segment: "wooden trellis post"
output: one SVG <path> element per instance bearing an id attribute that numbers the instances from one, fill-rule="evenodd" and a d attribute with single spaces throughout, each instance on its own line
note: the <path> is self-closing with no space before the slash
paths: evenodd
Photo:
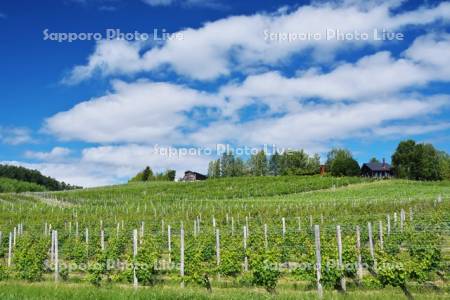
<path id="1" fill-rule="evenodd" d="M 143 220 L 141 223 L 140 233 L 140 237 L 139 242 L 141 246 L 143 243 L 144 235 L 145 223 Z"/>
<path id="2" fill-rule="evenodd" d="M 216 229 L 216 261 L 218 267 L 220 264 L 220 233 L 219 229 Z"/>
<path id="3" fill-rule="evenodd" d="M 405 219 L 405 213 L 404 209 L 401 209 L 400 218 L 400 229 L 402 233 L 403 231 L 403 230 Z"/>
<path id="4" fill-rule="evenodd" d="M 171 242 L 171 227 L 172 226 L 168 225 L 168 231 L 167 229 L 168 237 L 168 249 L 169 255 L 168 260 L 170 264 L 171 262 L 171 253 L 172 249 Z"/>
<path id="5" fill-rule="evenodd" d="M 319 298 L 323 298 L 323 290 L 321 282 L 321 261 L 320 240 L 320 229 L 319 225 L 315 225 L 314 228 L 315 238 L 316 258 L 316 274 L 317 286 L 318 294 Z"/>
<path id="6" fill-rule="evenodd" d="M 394 212 L 394 227 L 397 232 L 397 212 Z"/>
<path id="7" fill-rule="evenodd" d="M 104 230 L 102 229 L 100 233 L 101 249 L 103 251 L 105 250 L 105 246 L 104 235 Z"/>
<path id="8" fill-rule="evenodd" d="M 374 249 L 373 237 L 372 230 L 372 225 L 369 221 L 368 224 L 368 228 L 369 246 L 370 254 L 373 260 L 374 268 L 376 268 L 376 263 Z"/>
<path id="9" fill-rule="evenodd" d="M 381 219 L 379 222 L 379 237 L 380 247 L 383 251 L 384 246 L 383 239 L 383 225 Z"/>
<path id="10" fill-rule="evenodd" d="M 181 286 L 184 287 L 184 281 L 185 269 L 184 271 L 185 263 L 185 250 L 184 231 L 183 224 L 181 224 L 180 235 L 180 275 L 182 279 Z"/>
<path id="11" fill-rule="evenodd" d="M 286 232 L 286 226 L 285 219 L 283 216 L 282 221 L 282 236 L 284 239 Z"/>
<path id="12" fill-rule="evenodd" d="M 390 236 L 391 230 L 390 216 L 388 213 L 387 218 L 387 235 Z"/>
<path id="13" fill-rule="evenodd" d="M 361 250 L 360 231 L 360 227 L 358 226 L 356 226 L 356 239 L 357 257 L 357 263 L 358 271 L 357 269 L 358 278 L 361 283 L 363 275 L 362 261 Z"/>
<path id="14" fill-rule="evenodd" d="M 264 224 L 264 243 L 265 249 L 268 249 L 268 229 L 267 224 Z"/>
<path id="15" fill-rule="evenodd" d="M 243 229 L 243 237 L 244 255 L 244 271 L 247 272 L 248 270 L 248 264 L 247 249 L 247 234 L 248 232 L 246 226 L 244 226 Z"/>
<path id="16" fill-rule="evenodd" d="M 138 285 L 138 280 L 136 274 L 136 262 L 135 260 L 137 255 L 138 247 L 138 231 L 139 230 L 135 229 L 133 231 L 133 257 L 134 261 L 133 266 L 133 286 L 136 288 Z"/>
<path id="17" fill-rule="evenodd" d="M 59 279 L 59 255 L 58 238 L 58 234 L 57 230 L 55 230 L 53 235 L 54 241 L 54 269 L 55 273 L 54 276 L 56 283 Z"/>
<path id="18" fill-rule="evenodd" d="M 340 224 L 336 226 L 336 230 L 338 249 L 338 266 L 340 270 L 343 270 L 343 266 L 342 249 L 341 230 Z M 346 291 L 346 285 L 345 276 L 346 275 L 342 276 L 340 281 L 342 290 L 345 291 Z"/>
<path id="19" fill-rule="evenodd" d="M 8 256 L 8 267 L 12 266 L 11 265 L 12 259 L 12 241 L 13 237 L 12 236 L 12 232 L 10 232 L 9 235 L 9 239 Z"/>
<path id="20" fill-rule="evenodd" d="M 54 230 L 52 230 L 51 233 L 51 243 L 50 256 L 50 260 L 53 264 L 54 260 L 54 255 L 55 257 L 54 250 L 55 248 L 54 243 L 55 239 L 54 238 Z"/>

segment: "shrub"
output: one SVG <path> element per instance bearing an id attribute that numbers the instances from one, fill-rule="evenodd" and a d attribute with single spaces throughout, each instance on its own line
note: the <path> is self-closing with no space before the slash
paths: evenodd
<path id="1" fill-rule="evenodd" d="M 45 265 L 44 263 L 47 256 L 48 246 L 48 241 L 40 239 L 34 236 L 24 235 L 18 239 L 14 255 L 14 263 L 17 274 L 20 279 L 24 279 L 30 281 L 38 281 L 42 279 L 43 272 L 45 271 Z"/>
<path id="2" fill-rule="evenodd" d="M 252 258 L 251 264 L 253 279 L 253 283 L 256 285 L 263 286 L 268 292 L 273 293 L 275 290 L 278 280 L 280 276 L 280 272 L 277 268 L 273 267 L 276 266 L 276 261 L 273 256 L 268 253 L 256 255 Z"/>

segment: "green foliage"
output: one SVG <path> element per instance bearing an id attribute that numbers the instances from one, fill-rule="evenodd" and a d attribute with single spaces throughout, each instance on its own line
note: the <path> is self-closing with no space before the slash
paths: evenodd
<path id="1" fill-rule="evenodd" d="M 69 269 L 65 267 L 61 267 L 60 272 L 59 270 L 59 275 L 62 280 L 64 281 L 68 281 L 69 277 Z"/>
<path id="2" fill-rule="evenodd" d="M 46 255 L 48 248 L 48 241 L 37 237 L 32 235 L 24 235 L 19 238 L 15 249 L 14 258 L 14 263 L 15 269 L 17 273 L 18 278 L 30 281 L 38 281 L 42 279 L 42 276 L 45 270 L 45 265 L 44 263 L 47 255 Z"/>
<path id="3" fill-rule="evenodd" d="M 1 264 L 0 265 L 0 282 L 5 280 L 9 279 L 10 275 L 9 273 L 9 269 L 5 266 Z"/>
<path id="4" fill-rule="evenodd" d="M 406 284 L 408 276 L 408 271 L 406 267 L 403 262 L 398 260 L 399 256 L 393 257 L 388 255 L 378 256 L 377 277 L 381 284 L 384 286 L 390 285 L 394 287 L 404 287 Z"/>
<path id="5" fill-rule="evenodd" d="M 326 161 L 327 168 L 333 176 L 356 176 L 360 175 L 360 168 L 358 163 L 352 156 L 349 150 L 344 149 L 334 148 L 328 153 L 327 158 L 327 163 Z"/>
<path id="6" fill-rule="evenodd" d="M 101 265 L 99 264 L 92 264 L 88 269 L 88 273 L 86 277 L 86 281 L 95 286 L 98 287 L 101 285 L 102 279 L 103 269 Z"/>
<path id="7" fill-rule="evenodd" d="M 245 163 L 241 158 L 236 158 L 232 153 L 224 153 L 220 159 L 209 163 L 208 172 L 208 176 L 211 178 L 226 177 L 233 177 L 246 175 L 255 176 L 263 176 L 270 175 L 274 176 L 285 175 L 309 175 L 318 174 L 320 170 L 320 156 L 316 154 L 310 157 L 303 150 L 295 151 L 287 151 L 280 154 L 277 152 L 268 158 L 264 151 L 262 150 L 251 156 L 249 160 Z"/>
<path id="8" fill-rule="evenodd" d="M 440 160 L 440 164 L 442 172 L 442 177 L 447 180 L 450 180 L 450 155 L 443 151 L 439 151 L 441 152 L 438 152 Z"/>
<path id="9" fill-rule="evenodd" d="M 88 259 L 88 253 L 86 247 L 87 247 L 85 243 L 75 239 L 69 239 L 65 240 L 62 246 L 62 251 L 67 259 L 74 262 L 78 264 L 86 263 Z"/>
<path id="10" fill-rule="evenodd" d="M 43 186 L 33 183 L 6 178 L 0 178 L 0 193 L 11 193 L 32 192 L 41 192 L 46 190 L 47 189 Z"/>
<path id="11" fill-rule="evenodd" d="M 415 180 L 441 180 L 446 172 L 447 164 L 444 156 L 440 153 L 430 144 L 417 144 L 414 140 L 401 141 L 392 157 L 392 162 L 394 171 L 397 177 Z"/>
<path id="12" fill-rule="evenodd" d="M 152 170 L 148 165 L 144 170 L 138 173 L 132 178 L 128 181 L 131 182 L 138 182 L 159 181 L 175 181 L 176 171 L 171 169 L 164 171 L 166 172 L 158 173 L 154 174 Z"/>
<path id="13" fill-rule="evenodd" d="M 134 264 L 136 265 L 136 276 L 140 284 L 151 285 L 155 283 L 158 272 L 157 267 L 157 263 L 160 256 L 159 254 L 159 250 L 155 242 L 151 237 L 147 237 L 144 242 L 139 248 Z"/>
<path id="14" fill-rule="evenodd" d="M 225 245 L 221 251 L 221 262 L 218 271 L 221 275 L 230 276 L 236 277 L 242 270 L 242 261 L 243 259 L 242 254 L 242 250 L 235 245 L 237 244 L 225 240 L 223 244 Z"/>
<path id="15" fill-rule="evenodd" d="M 279 278 L 281 274 L 278 268 L 277 261 L 273 254 L 269 253 L 264 253 L 258 254 L 252 256 L 250 261 L 253 279 L 253 283 L 259 286 L 263 286 L 267 291 L 271 293 L 275 291 L 277 284 Z"/>
<path id="16" fill-rule="evenodd" d="M 185 251 L 185 272 L 189 280 L 207 288 L 208 288 L 208 281 L 205 281 L 214 269 L 214 259 L 215 253 L 214 242 L 215 240 L 213 235 L 199 235 L 194 241 L 188 241 Z"/>
<path id="17" fill-rule="evenodd" d="M 175 264 L 180 262 L 179 223 L 183 222 L 185 230 L 185 277 L 181 280 L 194 282 L 206 288 L 211 288 L 211 279 L 221 278 L 217 285 L 248 286 L 255 284 L 274 290 L 280 277 L 287 281 L 295 280 L 315 282 L 315 268 L 297 267 L 292 274 L 285 266 L 296 267 L 296 264 L 315 265 L 314 235 L 309 223 L 321 225 L 322 281 L 325 287 L 335 288 L 342 276 L 349 277 L 349 291 L 356 275 L 355 225 L 361 226 L 361 242 L 364 264 L 373 265 L 368 250 L 367 222 L 373 222 L 377 264 L 381 268 L 380 279 L 365 272 L 362 286 L 377 288 L 382 285 L 400 284 L 404 271 L 406 284 L 421 287 L 423 283 L 445 275 L 447 268 L 445 253 L 440 253 L 442 245 L 447 239 L 450 187 L 448 182 L 415 182 L 400 180 L 374 182 L 358 177 L 274 176 L 229 178 L 198 182 L 198 184 L 159 182 L 126 185 L 49 194 L 55 203 L 63 203 L 68 205 L 55 207 L 39 201 L 31 195 L 1 195 L 0 210 L 0 231 L 4 232 L 0 249 L 7 249 L 7 234 L 19 223 L 25 223 L 25 233 L 41 238 L 47 245 L 39 252 L 48 257 L 49 236 L 43 236 L 44 222 L 52 223 L 52 229 L 58 229 L 60 246 L 60 262 L 90 263 L 87 275 L 81 272 L 71 273 L 71 282 L 82 278 L 98 286 L 109 281 L 125 283 L 133 277 L 132 268 L 111 270 L 106 268 L 107 259 L 133 263 L 131 231 L 145 221 L 145 233 L 135 262 L 153 266 L 156 260 L 167 261 L 169 253 L 167 245 L 167 225 L 172 225 L 171 258 Z M 162 278 L 166 282 L 180 279 L 178 270 L 159 271 L 153 268 L 142 269 L 137 268 L 139 284 L 152 284 Z M 337 248 L 335 227 L 338 223 L 342 226 L 343 262 L 352 266 L 341 271 L 336 268 Z M 384 250 L 379 246 L 376 221 L 384 221 L 388 212 L 391 217 L 391 234 L 384 230 Z M 75 219 L 81 229 L 90 228 L 89 253 L 85 245 L 82 229 L 79 242 L 67 225 L 70 220 L 74 225 Z M 217 266 L 212 216 L 221 232 L 221 264 Z M 242 237 L 242 228 L 248 221 L 249 227 L 246 254 L 250 263 L 249 272 L 243 272 L 244 251 Z M 399 227 L 399 220 L 393 223 L 392 212 L 407 211 L 402 232 Z M 99 220 L 104 227 L 106 250 L 101 252 L 99 238 Z M 403 270 L 393 270 L 383 265 L 383 261 L 402 264 Z M 264 223 L 268 225 L 268 246 L 266 251 L 263 230 Z M 193 222 L 200 219 L 201 232 L 194 235 Z M 281 234 L 281 218 L 286 218 L 286 235 Z M 17 244 L 14 255 L 24 252 L 24 247 Z M 409 220 L 409 207 L 414 209 L 414 221 Z M 117 226 L 123 219 L 119 234 L 116 238 Z M 37 243 L 26 245 L 27 251 Z M 231 218 L 233 218 L 234 230 L 232 235 Z M 62 280 L 66 270 L 61 268 Z M 435 201 L 440 194 L 443 201 Z M 26 235 L 18 238 L 19 244 Z M 276 268 L 281 263 L 282 269 Z M 165 226 L 161 228 L 163 219 Z"/>
<path id="18" fill-rule="evenodd" d="M 268 174 L 268 166 L 267 157 L 264 151 L 262 150 L 256 154 L 251 156 L 249 163 L 250 171 L 251 175 L 256 176 L 264 176 Z"/>

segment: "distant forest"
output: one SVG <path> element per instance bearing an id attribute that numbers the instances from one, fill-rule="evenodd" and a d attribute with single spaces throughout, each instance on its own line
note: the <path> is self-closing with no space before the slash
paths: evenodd
<path id="1" fill-rule="evenodd" d="M 0 192 L 22 192 L 26 186 L 23 182 L 33 184 L 35 185 L 27 185 L 33 188 L 27 190 L 33 191 L 40 190 L 56 191 L 74 189 L 80 188 L 82 187 L 75 186 L 58 181 L 50 177 L 42 175 L 39 171 L 27 169 L 27 168 L 9 165 L 0 165 L 0 179 L 11 179 L 14 181 L 8 180 L 4 180 L 0 181 Z M 37 186 L 43 187 L 39 189 Z"/>

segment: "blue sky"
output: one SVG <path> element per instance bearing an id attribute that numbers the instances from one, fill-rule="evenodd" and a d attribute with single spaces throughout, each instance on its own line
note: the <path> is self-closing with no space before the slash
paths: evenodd
<path id="1" fill-rule="evenodd" d="M 217 145 L 228 144 L 235 148 L 250 147 L 255 148 L 274 144 L 279 148 L 302 148 L 311 153 L 320 153 L 323 159 L 329 149 L 336 146 L 349 148 L 361 164 L 374 156 L 389 159 L 399 141 L 409 138 L 432 143 L 439 149 L 450 152 L 450 1 L 315 1 L 129 0 L 65 0 L 29 1 L 3 1 L 0 5 L 0 162 L 27 166 L 64 181 L 85 186 L 93 186 L 123 182 L 147 164 L 158 170 L 174 168 L 179 172 L 189 169 L 204 171 L 212 157 L 205 149 L 216 149 Z M 107 39 L 107 29 L 118 29 L 123 33 L 151 34 L 146 41 Z M 154 31 L 179 35 L 170 40 L 155 40 Z M 70 32 L 77 38 L 73 42 L 51 40 Z M 398 35 L 396 39 L 374 40 L 383 31 Z M 101 40 L 82 40 L 81 34 L 101 34 Z M 163 152 L 179 148 L 175 156 Z M 188 148 L 196 152 L 185 155 L 182 151 Z M 294 40 L 284 40 L 289 34 Z"/>

